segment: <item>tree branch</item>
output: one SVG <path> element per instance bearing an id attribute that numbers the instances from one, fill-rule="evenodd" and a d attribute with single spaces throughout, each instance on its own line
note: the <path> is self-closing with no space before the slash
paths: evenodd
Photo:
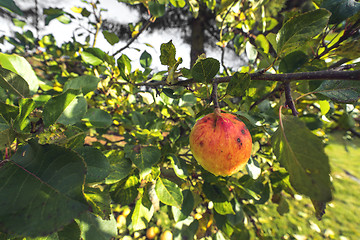
<path id="1" fill-rule="evenodd" d="M 317 81 L 328 80 L 343 80 L 347 81 L 351 80 L 356 81 L 360 81 L 360 70 L 352 71 L 342 71 L 324 70 L 326 71 L 308 72 L 291 73 L 277 74 L 271 74 L 253 73 L 249 74 L 251 79 L 251 80 L 266 81 L 290 82 L 293 81 L 306 81 L 313 80 Z M 169 86 L 169 84 L 164 81 L 147 81 L 143 82 L 134 84 L 136 86 L 146 86 L 150 87 L 165 86 Z M 170 86 L 187 86 L 196 83 L 194 79 L 190 78 L 192 79 L 180 80 L 176 83 Z M 213 82 L 218 83 L 224 83 L 229 82 L 232 76 L 227 76 L 223 77 L 218 77 L 213 79 Z M 126 82 L 117 84 L 121 85 L 127 85 L 132 83 Z"/>

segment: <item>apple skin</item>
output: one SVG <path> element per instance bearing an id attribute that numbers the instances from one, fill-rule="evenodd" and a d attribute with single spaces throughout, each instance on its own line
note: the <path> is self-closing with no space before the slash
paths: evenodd
<path id="1" fill-rule="evenodd" d="M 215 109 L 214 113 L 211 113 L 198 120 L 192 129 L 190 135 L 190 148 L 197 162 L 205 169 L 215 175 L 228 176 L 237 172 L 245 166 L 251 156 L 252 144 L 252 139 L 250 134 L 244 123 L 235 116 L 229 113 L 220 113 L 220 109 Z"/>

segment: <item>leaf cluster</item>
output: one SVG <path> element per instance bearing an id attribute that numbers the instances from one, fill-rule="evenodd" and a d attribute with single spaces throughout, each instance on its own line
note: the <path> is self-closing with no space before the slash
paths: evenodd
<path id="1" fill-rule="evenodd" d="M 0 239 L 39 239 L 46 236 L 51 239 L 107 239 L 118 236 L 144 237 L 148 228 L 156 226 L 163 232 L 171 228 L 175 239 L 200 239 L 204 237 L 219 239 L 247 239 L 272 237 L 269 233 L 262 231 L 257 212 L 266 204 L 276 204 L 279 215 L 285 215 L 296 194 L 312 199 L 316 216 L 321 219 L 326 205 L 332 200 L 333 192 L 329 159 L 323 150 L 330 132 L 339 129 L 347 131 L 348 136 L 358 137 L 360 85 L 358 57 L 360 52 L 354 43 L 359 41 L 359 3 L 354 1 L 332 0 L 314 1 L 314 8 L 303 12 L 286 11 L 283 24 L 275 18 L 284 5 L 284 1 L 276 1 L 272 9 L 267 1 L 122 1 L 128 4 L 142 4 L 148 9 L 153 21 L 163 16 L 170 4 L 177 8 L 188 7 L 194 17 L 199 16 L 199 5 L 204 6 L 215 14 L 220 35 L 218 45 L 225 51 L 228 47 L 240 56 L 246 56 L 247 64 L 237 69 L 227 68 L 223 61 L 202 55 L 190 69 L 181 66 L 183 60 L 172 41 L 161 44 L 159 60 L 167 69 L 159 72 L 152 64 L 153 55 L 144 50 L 139 60 L 141 68 L 135 70 L 132 56 L 109 54 L 89 42 L 92 36 L 95 40 L 100 30 L 102 10 L 98 10 L 96 3 L 89 3 L 87 8 L 72 8 L 73 14 L 53 7 L 44 11 L 47 23 L 56 19 L 64 24 L 77 17 L 86 19 L 93 28 L 83 44 L 74 38 L 69 42 L 58 45 L 51 34 L 36 38 L 27 31 L 17 33 L 15 37 L 4 36 L 0 38 L 14 46 L 11 52 L 0 54 L 0 207 L 0 226 Z M 190 152 L 188 136 L 195 121 L 213 110 L 210 102 L 217 102 L 223 110 L 234 114 L 246 124 L 252 135 L 254 145 L 251 157 L 245 169 L 229 177 L 215 176 L 199 166 Z M 22 14 L 13 1 L 4 1 L 0 6 L 16 14 Z M 110 44 L 115 46 L 119 41 L 115 32 L 101 31 Z M 337 74 L 345 79 L 315 77 L 321 71 Z M 270 78 L 289 73 L 298 73 L 300 77 L 292 79 Z"/>

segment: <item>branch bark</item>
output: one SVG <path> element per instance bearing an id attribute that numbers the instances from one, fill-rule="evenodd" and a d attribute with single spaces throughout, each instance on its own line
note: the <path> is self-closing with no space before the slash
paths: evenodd
<path id="1" fill-rule="evenodd" d="M 325 71 L 309 72 L 290 73 L 280 74 L 271 74 L 253 73 L 249 74 L 251 79 L 251 80 L 266 81 L 276 81 L 286 83 L 284 82 L 299 81 L 306 81 L 313 80 L 317 81 L 328 80 L 342 80 L 347 81 L 351 80 L 356 81 L 360 81 L 360 70 L 352 71 L 343 71 L 323 70 Z M 170 86 L 169 84 L 164 81 L 145 81 L 145 82 L 133 84 L 136 86 L 146 86 L 150 87 L 165 86 Z M 191 79 L 181 80 L 171 86 L 187 86 L 196 83 L 192 77 Z M 232 76 L 226 76 L 224 77 L 218 77 L 213 79 L 213 83 L 225 83 L 229 82 Z M 118 83 L 121 85 L 127 85 L 131 83 L 125 82 L 123 83 Z"/>

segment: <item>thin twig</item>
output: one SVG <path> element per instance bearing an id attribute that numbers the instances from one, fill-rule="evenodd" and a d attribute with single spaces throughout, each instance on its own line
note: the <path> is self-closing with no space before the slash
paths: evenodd
<path id="1" fill-rule="evenodd" d="M 266 99 L 267 99 L 272 96 L 279 91 L 281 91 L 283 88 L 283 84 L 280 84 L 278 85 L 269 93 L 265 95 L 260 99 L 256 101 L 250 106 L 250 110 L 251 110 L 256 106 L 262 102 Z"/>
<path id="2" fill-rule="evenodd" d="M 261 240 L 265 239 L 264 238 L 262 235 L 261 231 L 257 226 L 254 219 L 253 220 L 252 216 L 248 215 L 248 217 L 250 221 L 255 229 L 256 236 Z"/>
<path id="3" fill-rule="evenodd" d="M 226 47 L 224 46 L 222 46 L 221 49 L 222 54 L 221 55 L 221 65 L 223 66 L 225 74 L 228 76 L 230 75 L 226 66 L 225 65 L 224 61 L 225 51 Z"/>
<path id="4" fill-rule="evenodd" d="M 298 112 L 296 109 L 294 102 L 292 98 L 291 91 L 290 82 L 285 82 L 284 85 L 285 94 L 285 98 L 286 100 L 285 105 L 291 109 L 294 116 L 298 116 L 299 113 Z"/>
<path id="5" fill-rule="evenodd" d="M 350 26 L 348 24 L 345 28 L 345 30 L 343 34 L 336 43 L 335 43 L 330 47 L 325 46 L 327 45 L 324 45 L 325 49 L 321 54 L 317 55 L 314 59 L 319 59 L 324 56 L 328 53 L 334 49 L 335 49 L 340 46 L 340 44 L 346 40 L 351 37 L 359 30 L 357 26 L 356 26 L 358 22 L 356 22 L 356 23 Z"/>
<path id="6" fill-rule="evenodd" d="M 329 69 L 339 71 L 348 70 L 355 67 L 356 65 L 357 64 L 353 64 L 341 65 L 343 64 L 349 61 L 350 61 L 350 59 L 344 58 L 335 63 L 330 66 L 329 65 Z"/>
<path id="7" fill-rule="evenodd" d="M 94 39 L 92 47 L 95 47 L 97 39 L 98 34 L 100 30 L 102 23 L 102 19 L 101 12 L 100 10 L 99 15 L 96 15 L 96 10 L 95 12 L 96 7 L 95 3 L 90 4 L 92 5 L 93 9 L 93 13 L 95 17 L 96 23 L 95 28 L 96 26 L 96 31 L 94 37 Z"/>
<path id="8" fill-rule="evenodd" d="M 130 46 L 141 34 L 142 33 L 148 28 L 153 21 L 152 17 L 151 16 L 144 26 L 139 32 L 139 33 L 130 40 L 125 46 L 121 48 L 112 55 L 113 56 L 117 55 L 118 54 Z"/>
<path id="9" fill-rule="evenodd" d="M 38 6 L 38 0 L 35 0 L 35 25 L 36 35 L 36 39 L 40 38 L 39 37 L 39 16 L 38 9 L 39 11 Z"/>

